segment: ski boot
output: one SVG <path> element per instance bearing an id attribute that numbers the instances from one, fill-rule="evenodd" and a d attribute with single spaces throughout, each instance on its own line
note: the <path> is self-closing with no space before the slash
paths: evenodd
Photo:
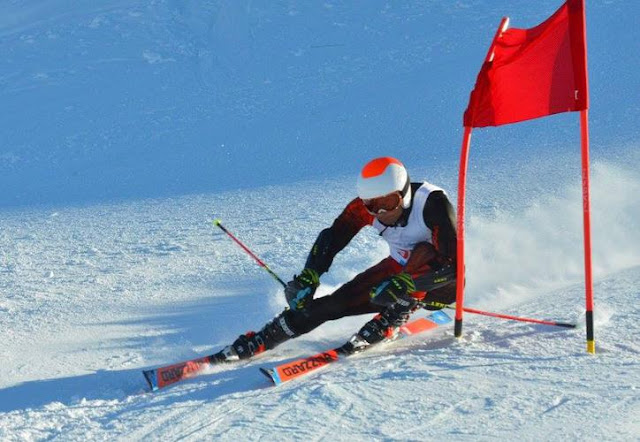
<path id="1" fill-rule="evenodd" d="M 247 359 L 275 347 L 282 343 L 298 335 L 290 328 L 286 322 L 283 313 L 265 325 L 260 331 L 256 332 L 251 331 L 239 336 L 232 344 L 224 348 L 219 354 L 226 361 L 233 361 Z"/>
<path id="2" fill-rule="evenodd" d="M 363 351 L 370 346 L 383 341 L 387 341 L 395 339 L 399 328 L 408 321 L 412 309 L 407 310 L 406 307 L 396 304 L 388 308 L 383 312 L 377 315 L 363 326 L 341 349 L 344 353 L 352 354 Z"/>

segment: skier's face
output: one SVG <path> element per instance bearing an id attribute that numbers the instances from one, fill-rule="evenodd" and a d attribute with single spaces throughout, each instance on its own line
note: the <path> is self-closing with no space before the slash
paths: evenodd
<path id="1" fill-rule="evenodd" d="M 392 193 L 378 198 L 363 200 L 363 202 L 368 212 L 373 215 L 382 223 L 386 225 L 391 225 L 395 224 L 402 214 L 403 210 L 402 205 L 402 198 L 399 192 L 394 192 Z"/>
<path id="2" fill-rule="evenodd" d="M 368 212 L 373 215 L 376 216 L 389 212 L 394 211 L 400 207 L 402 202 L 402 198 L 399 192 L 392 192 L 390 194 L 376 198 L 368 199 L 364 199 L 363 202 Z"/>
<path id="3" fill-rule="evenodd" d="M 404 209 L 403 210 L 402 205 L 398 205 L 394 210 L 387 211 L 383 213 L 380 213 L 374 216 L 383 224 L 390 226 L 394 225 L 398 221 L 402 214 Z"/>

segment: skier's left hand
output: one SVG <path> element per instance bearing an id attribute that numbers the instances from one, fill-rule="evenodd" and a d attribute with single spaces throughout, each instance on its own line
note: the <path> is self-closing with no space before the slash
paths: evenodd
<path id="1" fill-rule="evenodd" d="M 400 273 L 389 278 L 383 281 L 370 292 L 371 299 L 372 303 L 388 307 L 397 304 L 408 307 L 412 306 L 417 301 L 410 295 L 416 291 L 414 280 L 409 273 Z"/>
<path id="2" fill-rule="evenodd" d="M 287 302 L 292 310 L 304 310 L 308 302 L 312 299 L 316 289 L 319 285 L 319 275 L 314 269 L 306 268 L 298 275 L 294 276 L 294 279 L 287 284 L 284 290 Z"/>

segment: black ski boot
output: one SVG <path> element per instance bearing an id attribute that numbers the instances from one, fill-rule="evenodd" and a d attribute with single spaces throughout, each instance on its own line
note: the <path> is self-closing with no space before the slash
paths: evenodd
<path id="1" fill-rule="evenodd" d="M 239 336 L 231 345 L 226 347 L 221 351 L 226 361 L 231 361 L 241 359 L 246 359 L 271 349 L 283 342 L 298 335 L 289 327 L 284 318 L 284 314 L 281 314 L 269 322 L 258 332 L 251 331 Z"/>
<path id="2" fill-rule="evenodd" d="M 415 302 L 414 305 L 406 306 L 402 306 L 399 304 L 395 304 L 389 307 L 383 312 L 377 315 L 363 326 L 341 349 L 346 353 L 354 353 L 362 351 L 371 345 L 376 344 L 385 340 L 390 340 L 394 339 L 399 328 L 406 323 L 415 307 Z"/>

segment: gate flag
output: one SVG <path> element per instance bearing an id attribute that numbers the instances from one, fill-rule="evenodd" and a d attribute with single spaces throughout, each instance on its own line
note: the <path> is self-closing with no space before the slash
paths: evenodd
<path id="1" fill-rule="evenodd" d="M 591 241 L 588 116 L 589 107 L 585 15 L 585 0 L 566 0 L 554 14 L 538 26 L 530 29 L 508 29 L 508 17 L 502 19 L 477 78 L 468 106 L 464 114 L 464 132 L 460 160 L 460 170 L 458 180 L 457 231 L 457 275 L 465 275 L 465 216 L 466 182 L 472 128 L 503 125 L 563 112 L 580 111 L 580 123 L 584 249 L 585 267 L 586 335 L 588 353 L 595 353 L 593 310 L 593 289 Z M 455 337 L 462 336 L 464 284 L 457 284 L 456 291 Z"/>
<path id="2" fill-rule="evenodd" d="M 547 20 L 532 29 L 508 29 L 496 36 L 492 50 L 481 68 L 464 117 L 464 127 L 498 126 L 563 112 L 584 110 L 588 108 L 588 99 L 584 7 L 584 0 L 568 0 Z"/>

